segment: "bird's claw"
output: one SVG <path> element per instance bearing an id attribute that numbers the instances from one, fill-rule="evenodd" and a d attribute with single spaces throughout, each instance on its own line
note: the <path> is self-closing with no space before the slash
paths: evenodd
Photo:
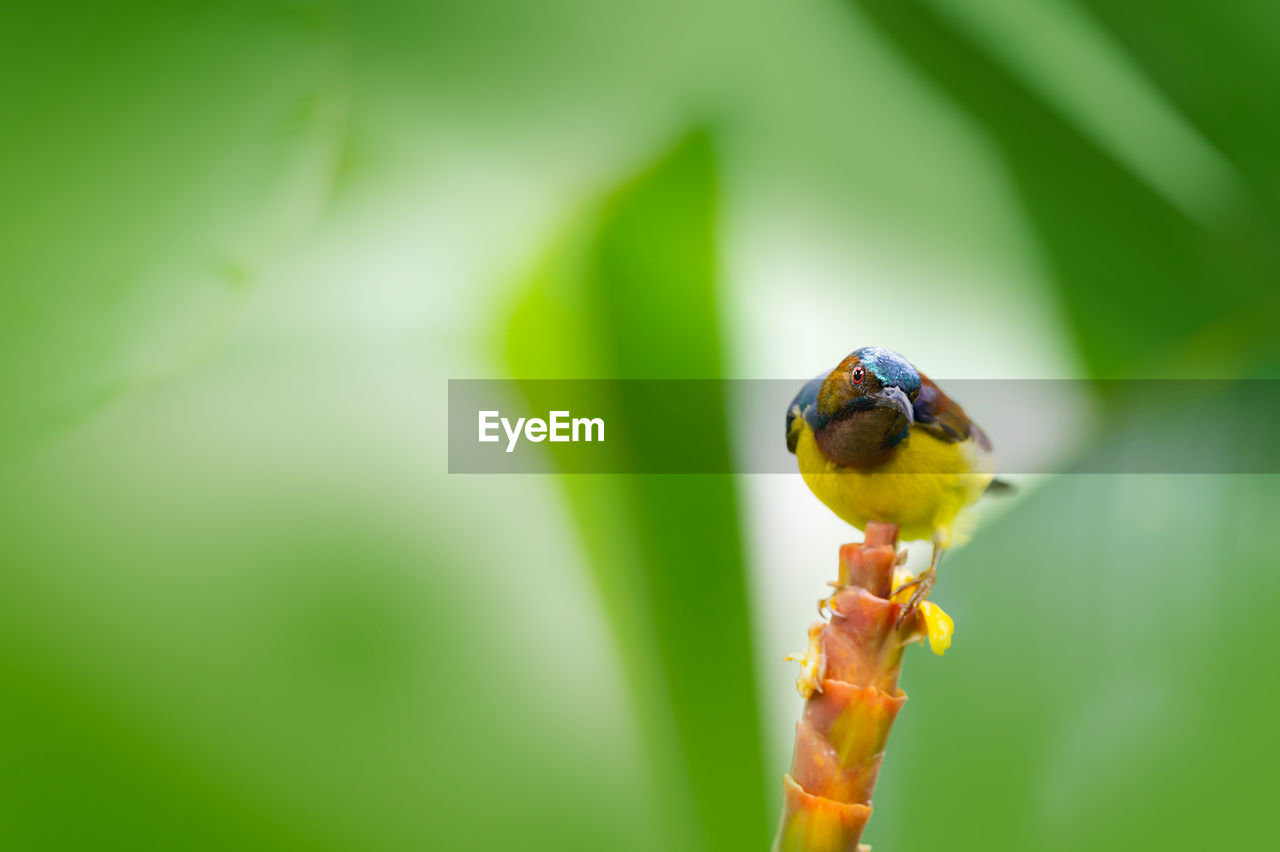
<path id="1" fill-rule="evenodd" d="M 896 598 L 900 593 L 910 589 L 915 589 L 903 607 L 895 624 L 899 626 L 912 617 L 929 595 L 936 580 L 936 570 L 931 566 L 919 576 L 901 585 L 893 591 L 891 598 Z"/>

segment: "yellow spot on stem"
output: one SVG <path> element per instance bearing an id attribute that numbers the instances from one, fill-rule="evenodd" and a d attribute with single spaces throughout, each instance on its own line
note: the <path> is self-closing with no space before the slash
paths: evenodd
<path id="1" fill-rule="evenodd" d="M 914 578 L 913 574 L 900 568 L 895 568 L 893 572 L 892 583 L 892 589 L 901 589 L 890 597 L 892 601 L 901 604 L 906 604 L 911 595 L 911 590 L 901 588 L 907 583 L 911 582 Z"/>
<path id="2" fill-rule="evenodd" d="M 801 671 L 796 683 L 797 690 L 801 697 L 807 699 L 815 692 L 822 692 L 822 681 L 825 676 L 825 657 L 820 639 L 823 623 L 817 622 L 809 628 L 809 644 L 804 654 L 789 654 L 784 659 L 788 661 L 797 661 L 801 663 Z"/>

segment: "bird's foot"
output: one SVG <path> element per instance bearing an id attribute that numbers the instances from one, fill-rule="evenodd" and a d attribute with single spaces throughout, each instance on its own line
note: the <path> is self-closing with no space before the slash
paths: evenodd
<path id="1" fill-rule="evenodd" d="M 912 617 L 929 595 L 936 581 L 936 571 L 932 566 L 915 578 L 899 585 L 891 594 L 891 599 L 901 603 L 898 599 L 901 594 L 909 590 L 913 590 L 909 598 L 905 602 L 897 620 L 897 626 L 901 626 L 906 621 Z"/>

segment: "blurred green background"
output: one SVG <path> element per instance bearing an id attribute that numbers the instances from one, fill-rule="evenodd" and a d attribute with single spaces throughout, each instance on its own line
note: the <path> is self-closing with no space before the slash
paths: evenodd
<path id="1" fill-rule="evenodd" d="M 862 344 L 888 345 L 945 378 L 1276 378 L 1280 370 L 1280 125 L 1279 8 L 1258 3 L 900 0 L 654 3 L 369 2 L 8 3 L 0 28 L 0 847 L 7 849 L 376 849 L 737 850 L 766 848 L 774 826 L 799 703 L 783 653 L 799 649 L 841 542 L 856 538 L 792 477 L 448 476 L 444 411 L 447 378 L 808 378 Z M 868 837 L 878 851 L 1230 848 L 1269 840 L 1280 692 L 1271 625 L 1280 585 L 1272 517 L 1280 501 L 1276 476 L 1071 476 L 1025 482 L 1020 496 L 988 510 L 974 542 L 950 557 L 934 597 L 957 618 L 957 640 L 944 659 L 912 651 L 903 682 L 911 697 L 892 736 Z M 689 437 L 717 456 L 735 453 L 733 398 L 691 413 Z M 1112 400 L 1097 393 L 1063 417 L 1100 425 L 1094 442 L 1061 448 L 1065 460 L 1103 451 Z M 641 461 L 661 445 L 622 447 Z M 726 414 L 730 430 L 698 430 Z"/>

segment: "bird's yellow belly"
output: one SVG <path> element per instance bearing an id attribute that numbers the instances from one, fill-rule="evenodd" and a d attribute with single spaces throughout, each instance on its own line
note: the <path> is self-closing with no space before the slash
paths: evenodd
<path id="1" fill-rule="evenodd" d="M 807 485 L 819 499 L 840 517 L 857 528 L 864 529 L 868 522 L 877 521 L 898 524 L 902 539 L 929 539 L 937 533 L 945 546 L 952 535 L 957 518 L 965 508 L 981 496 L 993 477 L 970 443 L 945 442 L 925 431 L 913 427 L 906 442 L 887 463 L 867 473 L 836 466 L 821 454 L 811 429 L 803 424 L 796 448 L 800 471 Z"/>

